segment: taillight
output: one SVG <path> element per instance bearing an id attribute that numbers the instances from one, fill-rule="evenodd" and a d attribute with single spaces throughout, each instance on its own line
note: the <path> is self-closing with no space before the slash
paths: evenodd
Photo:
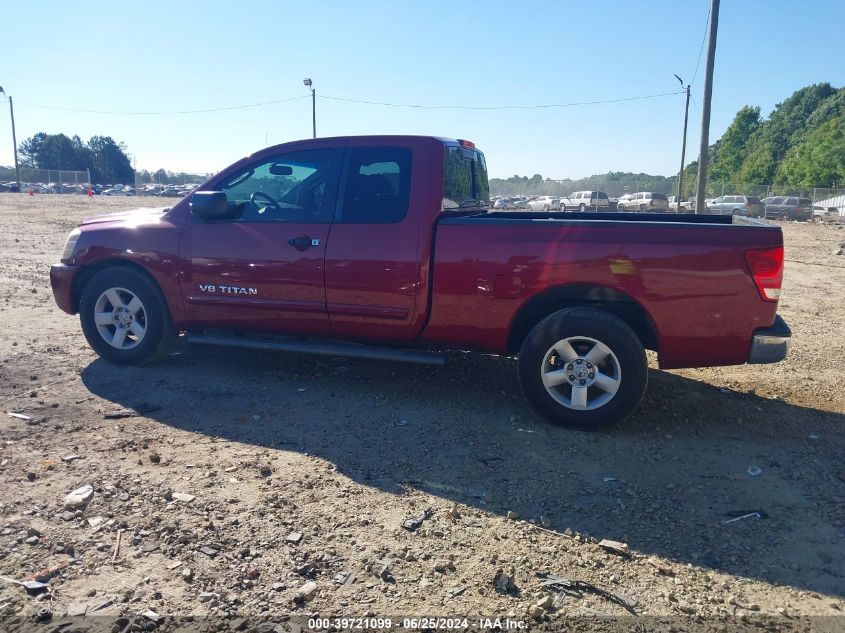
<path id="1" fill-rule="evenodd" d="M 759 293 L 764 300 L 771 301 L 777 301 L 780 297 L 783 275 L 784 253 L 782 246 L 776 247 L 746 250 L 744 255 Z"/>

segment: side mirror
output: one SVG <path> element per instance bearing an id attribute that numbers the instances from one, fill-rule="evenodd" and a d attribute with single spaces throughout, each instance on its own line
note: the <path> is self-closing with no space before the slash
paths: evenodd
<path id="1" fill-rule="evenodd" d="M 227 197 L 224 192 L 214 191 L 203 191 L 193 193 L 190 205 L 192 214 L 204 220 L 212 220 L 225 219 L 230 217 L 229 207 Z"/>

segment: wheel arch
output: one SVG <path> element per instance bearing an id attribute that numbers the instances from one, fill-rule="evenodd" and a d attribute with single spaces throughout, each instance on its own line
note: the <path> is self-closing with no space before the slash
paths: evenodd
<path id="1" fill-rule="evenodd" d="M 521 306 L 511 323 L 509 331 L 507 348 L 509 354 L 517 354 L 524 340 L 535 325 L 551 314 L 565 308 L 579 306 L 591 307 L 604 310 L 618 317 L 632 328 L 646 349 L 659 351 L 657 330 L 651 317 L 645 308 L 631 296 L 619 290 L 598 284 L 572 283 L 549 288 L 533 296 Z"/>
<path id="2" fill-rule="evenodd" d="M 170 306 L 158 282 L 152 274 L 142 266 L 133 261 L 117 258 L 104 258 L 83 266 L 74 277 L 71 296 L 74 310 L 79 311 L 82 293 L 86 284 L 98 273 L 104 270 L 116 268 L 130 269 L 140 274 L 150 282 L 170 315 Z"/>

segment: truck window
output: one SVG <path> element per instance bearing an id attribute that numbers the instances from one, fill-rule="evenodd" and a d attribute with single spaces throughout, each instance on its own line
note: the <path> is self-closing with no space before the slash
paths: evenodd
<path id="1" fill-rule="evenodd" d="M 393 223 L 402 221 L 407 216 L 410 194 L 412 155 L 411 149 L 395 147 L 363 147 L 352 149 L 341 218 L 343 223 L 370 224 Z"/>
<path id="2" fill-rule="evenodd" d="M 327 187 L 332 181 L 332 175 L 335 171 L 335 150 L 330 149 L 300 151 L 272 157 L 251 165 L 219 184 L 216 189 L 226 193 L 233 221 L 248 222 L 297 222 L 330 223 L 333 214 L 334 192 L 327 196 Z"/>
<path id="3" fill-rule="evenodd" d="M 443 209 L 467 208 L 487 206 L 489 202 L 489 189 L 486 164 L 483 154 L 477 150 L 449 145 L 445 147 L 444 169 Z"/>

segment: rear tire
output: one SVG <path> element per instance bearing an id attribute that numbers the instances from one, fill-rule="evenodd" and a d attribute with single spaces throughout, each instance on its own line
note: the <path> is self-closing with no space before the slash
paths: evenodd
<path id="1" fill-rule="evenodd" d="M 585 210 L 585 206 L 583 203 L 579 205 L 578 211 L 583 213 Z"/>
<path id="2" fill-rule="evenodd" d="M 645 205 L 640 205 L 639 210 L 639 211 L 644 213 L 645 211 L 646 213 L 647 209 Z"/>
<path id="3" fill-rule="evenodd" d="M 518 360 L 519 379 L 525 396 L 544 417 L 559 425 L 586 430 L 593 430 L 622 420 L 632 413 L 642 399 L 647 385 L 648 369 L 643 345 L 634 331 L 621 319 L 603 310 L 581 307 L 574 307 L 561 310 L 547 317 L 533 328 L 523 343 Z"/>
<path id="4" fill-rule="evenodd" d="M 89 344 L 99 356 L 113 363 L 125 365 L 153 362 L 167 353 L 176 337 L 167 306 L 156 284 L 142 272 L 127 267 L 115 267 L 98 272 L 89 280 L 83 289 L 80 302 L 80 318 L 83 332 Z"/>

